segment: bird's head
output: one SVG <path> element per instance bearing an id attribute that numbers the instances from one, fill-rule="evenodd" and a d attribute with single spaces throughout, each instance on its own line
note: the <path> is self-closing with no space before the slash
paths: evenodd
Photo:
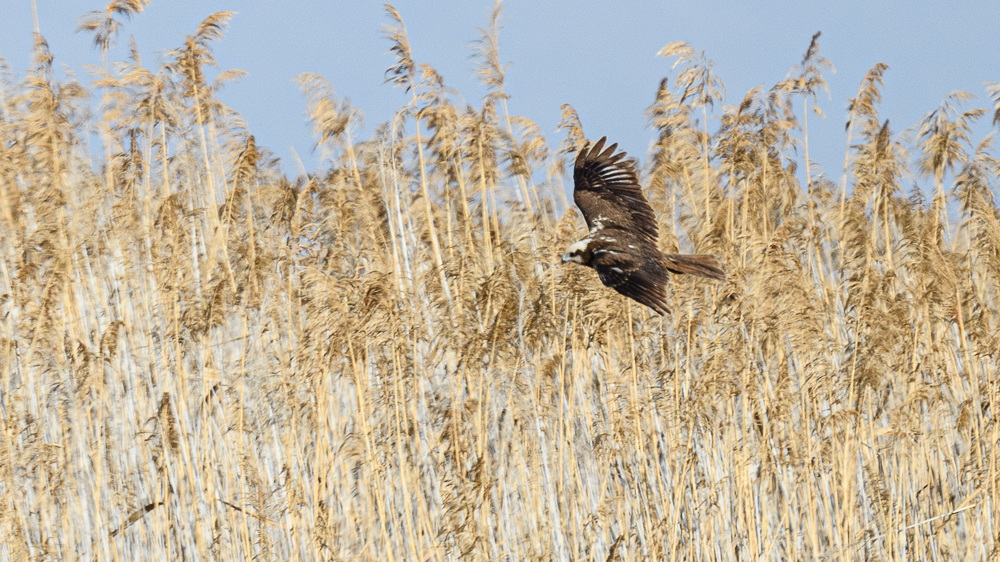
<path id="1" fill-rule="evenodd" d="M 590 238 L 576 242 L 567 248 L 562 257 L 562 263 L 572 262 L 584 265 L 589 265 L 591 258 L 591 253 L 589 249 Z"/>

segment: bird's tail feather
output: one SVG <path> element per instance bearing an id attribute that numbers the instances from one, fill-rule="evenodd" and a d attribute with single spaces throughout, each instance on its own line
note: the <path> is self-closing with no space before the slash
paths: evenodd
<path id="1" fill-rule="evenodd" d="M 664 256 L 666 269 L 671 272 L 677 274 L 686 274 L 704 277 L 723 281 L 726 277 L 725 272 L 719 268 L 717 259 L 712 255 L 707 254 L 693 255 L 670 254 Z"/>

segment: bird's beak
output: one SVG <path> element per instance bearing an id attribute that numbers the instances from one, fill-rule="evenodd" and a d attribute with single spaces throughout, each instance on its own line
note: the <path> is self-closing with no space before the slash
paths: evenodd
<path id="1" fill-rule="evenodd" d="M 570 257 L 569 253 L 564 253 L 562 257 L 562 263 L 566 263 L 569 261 Z"/>

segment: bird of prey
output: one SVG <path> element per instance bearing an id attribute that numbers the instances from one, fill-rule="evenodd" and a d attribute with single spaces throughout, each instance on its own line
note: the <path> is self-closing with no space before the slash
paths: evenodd
<path id="1" fill-rule="evenodd" d="M 657 247 L 658 232 L 655 214 L 642 192 L 633 161 L 626 158 L 625 152 L 616 152 L 617 143 L 605 148 L 606 136 L 594 144 L 585 146 L 576 158 L 574 173 L 574 201 L 583 214 L 589 229 L 588 237 L 569 246 L 562 257 L 563 263 L 573 262 L 594 268 L 605 285 L 661 314 L 667 314 L 666 291 L 667 272 L 695 275 L 724 281 L 725 276 L 713 255 L 698 255 L 662 254 Z"/>

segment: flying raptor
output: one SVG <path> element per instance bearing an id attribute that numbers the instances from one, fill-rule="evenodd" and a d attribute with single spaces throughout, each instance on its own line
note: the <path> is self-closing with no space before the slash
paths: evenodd
<path id="1" fill-rule="evenodd" d="M 661 314 L 667 314 L 665 287 L 668 273 L 695 275 L 724 281 L 725 276 L 713 255 L 698 255 L 662 254 L 657 247 L 658 232 L 655 214 L 642 192 L 633 161 L 626 158 L 626 152 L 616 152 L 617 143 L 605 148 L 606 136 L 595 144 L 584 146 L 576 159 L 574 173 L 574 201 L 583 214 L 589 229 L 588 237 L 568 247 L 562 257 L 563 263 L 573 262 L 594 268 L 605 285 Z"/>

